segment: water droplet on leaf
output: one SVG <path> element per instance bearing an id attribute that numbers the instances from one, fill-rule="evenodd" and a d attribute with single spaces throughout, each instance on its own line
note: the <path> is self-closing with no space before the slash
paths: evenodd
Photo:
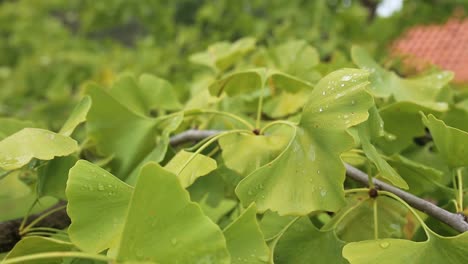
<path id="1" fill-rule="evenodd" d="M 385 241 L 385 242 L 380 243 L 380 247 L 384 249 L 388 248 L 390 245 L 390 243 Z"/>

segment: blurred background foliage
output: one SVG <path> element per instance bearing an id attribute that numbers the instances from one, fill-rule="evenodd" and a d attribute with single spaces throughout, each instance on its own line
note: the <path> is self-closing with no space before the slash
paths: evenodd
<path id="1" fill-rule="evenodd" d="M 56 130 L 60 127 L 81 94 L 84 82 L 94 81 L 108 87 L 115 80 L 117 75 L 125 72 L 154 74 L 172 82 L 179 99 L 184 102 L 189 99 L 195 75 L 204 70 L 189 61 L 189 55 L 204 50 L 216 41 L 234 41 L 243 37 L 254 37 L 259 47 L 270 47 L 296 39 L 305 40 L 317 49 L 320 61 L 316 69 L 322 75 L 339 67 L 350 66 L 350 47 L 357 43 L 369 50 L 379 62 L 387 61 L 388 45 L 407 28 L 415 24 L 441 22 L 449 18 L 457 8 L 468 10 L 468 2 L 463 0 L 444 1 L 417 0 L 405 1 L 401 10 L 388 17 L 378 17 L 377 9 L 382 0 L 318 0 L 314 1 L 298 0 L 237 0 L 161 0 L 157 1 L 147 0 L 134 1 L 116 0 L 97 1 L 91 0 L 44 0 L 38 1 L 16 0 L 0 0 L 0 117 L 14 117 L 41 121 L 41 126 Z M 266 49 L 258 48 L 255 53 L 263 53 Z"/>

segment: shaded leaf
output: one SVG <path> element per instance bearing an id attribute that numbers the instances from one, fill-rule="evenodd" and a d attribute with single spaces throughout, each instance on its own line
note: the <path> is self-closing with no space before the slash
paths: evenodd
<path id="1" fill-rule="evenodd" d="M 0 120 L 0 140 L 2 140 L 8 136 L 9 136 L 19 131 L 24 128 L 30 127 L 34 127 L 34 126 L 33 122 L 29 121 L 25 121 L 12 118 L 1 117 Z"/>
<path id="2" fill-rule="evenodd" d="M 78 125 L 86 121 L 86 117 L 91 107 L 91 99 L 89 96 L 85 96 L 75 107 L 72 112 L 69 116 L 67 120 L 62 127 L 59 132 L 61 134 L 66 136 L 70 136 Z"/>
<path id="3" fill-rule="evenodd" d="M 274 254 L 274 261 L 279 264 L 284 263 L 296 263 L 300 264 L 317 263 L 347 263 L 345 259 L 340 255 L 345 242 L 339 240 L 336 236 L 333 231 L 320 231 L 306 218 L 301 218 L 300 220 L 291 225 L 281 237 L 275 247 Z"/>
<path id="4" fill-rule="evenodd" d="M 35 254 L 39 253 L 54 252 L 65 252 L 73 250 L 73 245 L 70 243 L 55 239 L 46 237 L 32 236 L 30 237 L 26 237 L 20 240 L 15 246 L 8 254 L 5 259 L 5 260 L 23 256 Z M 28 261 L 24 261 L 20 263 L 42 264 L 46 264 L 63 263 L 63 258 L 53 258 L 41 260 L 35 259 Z"/>
<path id="5" fill-rule="evenodd" d="M 231 263 L 269 263 L 270 253 L 259 227 L 256 217 L 256 209 L 254 204 L 252 204 L 232 223 L 223 231 L 226 239 L 227 247 L 231 256 Z"/>
<path id="6" fill-rule="evenodd" d="M 77 158 L 73 156 L 67 156 L 65 157 L 59 157 L 52 160 L 43 166 L 38 168 L 38 176 L 37 193 L 38 197 L 47 196 L 52 196 L 61 199 L 66 200 L 65 190 L 68 178 L 69 170 L 74 166 L 77 161 Z"/>

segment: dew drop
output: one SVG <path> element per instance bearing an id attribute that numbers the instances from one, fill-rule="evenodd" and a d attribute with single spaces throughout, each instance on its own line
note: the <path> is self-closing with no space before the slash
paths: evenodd
<path id="1" fill-rule="evenodd" d="M 342 87 L 344 87 L 344 84 L 339 85 Z"/>
<path id="2" fill-rule="evenodd" d="M 341 80 L 343 81 L 347 81 L 351 80 L 352 77 L 350 75 L 347 75 L 343 76 Z"/>
<path id="3" fill-rule="evenodd" d="M 322 95 L 326 95 L 326 92 L 324 91 L 323 90 Z"/>
<path id="4" fill-rule="evenodd" d="M 172 238 L 171 240 L 171 244 L 174 245 L 178 244 L 177 243 L 177 239 L 176 238 Z"/>
<path id="5" fill-rule="evenodd" d="M 323 112 L 323 108 L 319 108 L 319 112 Z"/>
<path id="6" fill-rule="evenodd" d="M 53 134 L 49 134 L 48 136 L 50 140 L 54 140 L 55 139 L 55 135 Z"/>
<path id="7" fill-rule="evenodd" d="M 248 192 L 249 195 L 253 195 L 253 193 L 250 189 Z"/>
<path id="8" fill-rule="evenodd" d="M 99 183 L 98 186 L 98 190 L 100 191 L 104 191 L 104 189 L 105 189 L 103 184 Z"/>
<path id="9" fill-rule="evenodd" d="M 352 100 L 351 103 L 353 105 L 355 105 L 355 100 Z"/>
<path id="10" fill-rule="evenodd" d="M 390 243 L 388 242 L 382 242 L 381 244 L 380 242 L 380 247 L 384 249 L 388 248 L 390 245 Z"/>
<path id="11" fill-rule="evenodd" d="M 317 174 L 320 174 L 320 170 L 317 170 Z"/>
<path id="12" fill-rule="evenodd" d="M 264 188 L 264 187 L 261 183 L 259 186 L 259 189 L 263 190 Z"/>
<path id="13" fill-rule="evenodd" d="M 322 197 L 326 196 L 327 192 L 326 190 L 322 190 L 321 189 L 320 194 Z"/>

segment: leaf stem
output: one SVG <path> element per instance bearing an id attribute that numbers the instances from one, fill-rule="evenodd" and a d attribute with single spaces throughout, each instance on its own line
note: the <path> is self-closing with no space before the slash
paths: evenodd
<path id="1" fill-rule="evenodd" d="M 377 240 L 378 238 L 378 232 L 379 234 L 378 226 L 378 222 L 377 199 L 372 199 L 373 201 L 373 212 L 374 230 L 374 239 Z"/>
<path id="2" fill-rule="evenodd" d="M 262 134 L 269 128 L 276 125 L 286 125 L 292 127 L 294 129 L 296 129 L 297 124 L 287 121 L 282 120 L 278 120 L 269 123 L 260 130 L 260 134 Z"/>
<path id="3" fill-rule="evenodd" d="M 92 254 L 81 252 L 58 252 L 51 252 L 34 254 L 8 259 L 3 261 L 2 264 L 24 263 L 28 261 L 43 259 L 48 259 L 63 258 L 68 257 L 73 258 L 88 259 L 100 261 L 105 261 L 107 262 L 115 260 L 103 255 Z"/>
<path id="4" fill-rule="evenodd" d="M 462 168 L 458 168 L 456 171 L 457 178 L 458 196 L 458 212 L 462 212 L 464 210 L 463 203 L 463 179 L 461 171 L 462 171 Z"/>
<path id="5" fill-rule="evenodd" d="M 41 215 L 35 219 L 28 225 L 25 228 L 23 224 L 23 228 L 20 227 L 19 235 L 23 235 L 26 233 L 36 224 L 48 216 L 52 214 L 65 208 L 66 208 L 65 204 L 64 206 L 60 206 L 49 211 Z M 27 219 L 27 217 L 24 218 Z"/>
<path id="6" fill-rule="evenodd" d="M 261 115 L 263 106 L 263 102 L 265 90 L 265 85 L 263 85 L 261 91 L 259 99 L 257 111 L 256 124 L 256 128 L 259 128 L 260 126 Z"/>

